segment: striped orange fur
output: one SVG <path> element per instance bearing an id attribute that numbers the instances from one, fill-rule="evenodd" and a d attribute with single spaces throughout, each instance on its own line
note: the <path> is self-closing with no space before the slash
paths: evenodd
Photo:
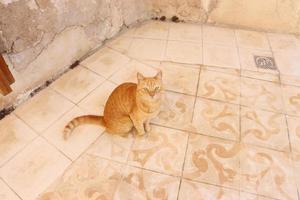
<path id="1" fill-rule="evenodd" d="M 162 77 L 162 73 L 160 70 L 155 77 L 144 77 L 141 73 L 137 73 L 138 83 L 124 83 L 115 88 L 109 97 L 106 103 L 103 116 L 88 115 L 75 118 L 67 124 L 64 130 L 64 139 L 68 138 L 76 127 L 83 124 L 95 124 L 104 126 L 107 132 L 124 136 L 127 136 L 130 131 L 134 128 L 137 135 L 142 135 L 150 131 L 150 120 L 155 117 L 156 117 L 159 112 L 163 94 Z"/>

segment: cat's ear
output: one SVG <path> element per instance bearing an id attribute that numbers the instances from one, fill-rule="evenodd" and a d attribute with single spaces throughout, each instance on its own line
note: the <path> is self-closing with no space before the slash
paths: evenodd
<path id="1" fill-rule="evenodd" d="M 163 79 L 162 78 L 162 71 L 161 70 L 156 74 L 155 78 L 159 80 Z"/>
<path id="2" fill-rule="evenodd" d="M 138 81 L 140 81 L 144 79 L 144 76 L 140 73 L 138 71 L 137 76 Z"/>

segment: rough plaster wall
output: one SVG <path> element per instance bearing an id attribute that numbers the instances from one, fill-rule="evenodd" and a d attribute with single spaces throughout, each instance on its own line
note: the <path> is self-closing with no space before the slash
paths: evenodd
<path id="1" fill-rule="evenodd" d="M 55 74 L 63 70 L 95 48 L 101 45 L 104 40 L 113 36 L 125 25 L 127 26 L 140 20 L 144 20 L 151 17 L 147 11 L 148 6 L 141 0 L 42 0 L 0 0 L 0 53 L 5 52 L 6 58 L 16 79 L 16 83 L 12 85 L 14 92 L 4 97 L 0 95 L 0 110 L 17 99 L 24 99 L 21 94 L 25 93 L 38 86 Z"/>
<path id="2" fill-rule="evenodd" d="M 152 7 L 152 11 L 158 15 L 165 15 L 168 17 L 175 15 L 179 16 L 181 19 L 215 24 L 230 25 L 235 27 L 250 28 L 250 29 L 263 30 L 275 32 L 280 32 L 300 34 L 300 0 L 150 0 Z"/>

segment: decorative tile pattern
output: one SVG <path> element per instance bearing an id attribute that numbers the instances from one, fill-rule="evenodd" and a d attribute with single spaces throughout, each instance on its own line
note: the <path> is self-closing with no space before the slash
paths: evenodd
<path id="1" fill-rule="evenodd" d="M 18 107 L 14 112 L 0 121 L 0 199 L 7 200 L 82 200 L 101 199 L 129 200 L 133 199 L 182 200 L 269 200 L 298 199 L 300 188 L 300 90 L 300 39 L 291 35 L 277 34 L 231 29 L 205 25 L 163 22 L 158 20 L 144 22 L 120 33 L 117 37 L 103 43 L 103 47 L 80 63 L 78 67 L 66 73 L 49 87 Z M 103 126 L 85 124 L 77 127 L 67 141 L 63 140 L 62 133 L 65 125 L 75 117 L 86 114 L 103 115 L 104 106 L 111 92 L 120 84 L 126 82 L 137 82 L 137 71 L 147 76 L 154 76 L 159 69 L 163 71 L 165 94 L 160 113 L 152 122 L 152 130 L 142 138 L 130 134 L 126 137 L 106 133 Z M 274 56 L 279 71 L 259 69 L 255 65 L 254 56 Z"/>
<path id="2" fill-rule="evenodd" d="M 239 192 L 234 190 L 218 187 L 211 185 L 184 180 L 183 180 L 181 184 L 181 186 L 178 200 L 196 199 L 199 200 L 235 200 L 239 199 Z"/>
<path id="3" fill-rule="evenodd" d="M 53 147 L 46 142 L 45 140 L 38 138 L 4 166 L 0 170 L 0 175 L 16 192 L 22 199 L 27 200 L 31 200 L 36 198 L 38 194 L 44 191 L 50 183 L 52 183 L 57 177 L 61 175 L 66 168 L 71 162 Z"/>
<path id="4" fill-rule="evenodd" d="M 195 97 L 189 96 L 187 95 L 170 92 L 165 92 L 165 95 L 164 100 L 162 104 L 161 110 L 157 117 L 152 121 L 153 123 L 166 126 L 175 128 L 183 130 L 189 130 L 193 127 L 191 125 L 193 108 Z"/>
<path id="5" fill-rule="evenodd" d="M 83 199 L 81 200 L 94 199 L 112 199 L 117 189 L 117 187 L 121 179 L 122 175 L 121 173 L 124 166 L 115 162 L 102 159 L 98 158 L 94 156 L 84 156 L 74 163 L 62 176 L 62 177 L 52 184 L 44 193 L 40 195 L 39 200 L 57 199 L 66 200 Z"/>
<path id="6" fill-rule="evenodd" d="M 293 153 L 299 153 L 300 155 L 300 117 L 293 117 L 287 116 L 287 120 L 289 133 L 291 146 Z"/>
<path id="7" fill-rule="evenodd" d="M 281 92 L 281 88 L 279 84 L 258 80 L 246 78 L 242 78 L 241 81 L 242 81 L 241 90 L 241 104 L 244 105 L 251 107 L 277 112 L 283 112 L 282 97 Z"/>
<path id="8" fill-rule="evenodd" d="M 282 90 L 285 92 L 283 93 L 284 99 L 285 109 L 287 114 L 292 115 L 300 116 L 300 89 L 299 87 L 289 86 L 286 85 L 285 87 L 284 85 Z"/>
<path id="9" fill-rule="evenodd" d="M 223 138 L 233 140 L 239 140 L 240 135 L 239 130 L 239 106 L 220 102 L 202 99 L 198 98 L 196 102 L 195 108 L 194 112 L 193 125 L 196 129 L 196 131 L 202 134 Z"/>
<path id="10" fill-rule="evenodd" d="M 165 60 L 174 62 L 190 64 L 202 64 L 202 44 L 200 43 L 183 42 L 175 41 L 168 41 L 167 46 L 167 48 L 165 54 Z"/>
<path id="11" fill-rule="evenodd" d="M 104 78 L 101 77 L 83 67 L 80 66 L 72 70 L 68 73 L 65 74 L 60 78 L 54 82 L 51 86 L 56 91 L 72 101 L 72 102 L 77 103 L 83 98 L 90 92 L 97 87 L 100 83 L 104 81 Z"/>
<path id="12" fill-rule="evenodd" d="M 254 110 L 250 108 L 242 107 L 241 112 L 241 129 L 242 141 L 249 144 L 258 145 L 271 148 L 278 150 L 285 151 L 289 151 L 289 143 L 285 116 L 281 114 L 264 111 L 258 110 Z"/>
<path id="13" fill-rule="evenodd" d="M 72 103 L 65 98 L 49 88 L 47 88 L 35 96 L 31 99 L 20 106 L 15 110 L 15 114 L 19 117 L 38 132 L 42 132 L 44 130 L 48 127 L 63 114 L 74 106 Z"/>
<path id="14" fill-rule="evenodd" d="M 240 66 L 238 52 L 236 47 L 234 47 L 222 46 L 208 43 L 204 43 L 203 46 L 203 64 L 207 65 L 223 67 L 224 68 L 229 68 L 240 69 Z"/>
<path id="15" fill-rule="evenodd" d="M 35 137 L 36 137 L 36 135 L 33 130 L 32 130 L 23 122 L 15 116 L 16 115 L 11 114 L 0 121 L 0 131 L 1 129 L 0 138 L 0 166 L 1 166 L 7 161 L 11 158 Z"/>
<path id="16" fill-rule="evenodd" d="M 178 192 L 179 184 L 180 180 L 177 178 L 161 174 L 156 173 L 141 169 L 130 167 L 128 167 L 126 171 L 123 173 L 123 177 L 121 182 L 114 196 L 114 199 L 122 200 L 141 199 L 150 199 L 157 200 L 161 199 L 176 200 Z"/>
<path id="17" fill-rule="evenodd" d="M 63 136 L 63 132 L 64 128 L 67 124 L 69 122 L 76 117 L 88 114 L 77 107 L 74 107 L 73 109 L 61 117 L 60 119 L 47 129 L 47 130 L 43 135 L 49 142 L 53 144 L 61 151 L 66 155 L 73 160 L 77 159 L 96 139 L 98 137 L 104 132 L 104 127 L 95 125 L 84 124 L 75 128 L 72 133 L 68 140 L 64 140 Z"/>
<path id="18" fill-rule="evenodd" d="M 212 71 L 205 70 L 201 70 L 200 78 L 197 96 L 219 100 L 227 102 L 235 103 L 239 104 L 240 102 L 240 77 L 228 74 Z"/>
<path id="19" fill-rule="evenodd" d="M 241 180 L 241 190 L 266 196 L 279 199 L 297 199 L 297 189 L 295 183 L 293 172 L 292 163 L 290 156 L 286 153 L 250 146 L 245 145 L 242 149 L 240 154 Z"/>
<path id="20" fill-rule="evenodd" d="M 169 90 L 181 93 L 189 94 L 190 95 L 194 95 L 196 94 L 198 78 L 199 76 L 199 66 L 198 68 L 186 67 L 180 64 L 174 63 L 164 62 L 158 67 L 162 70 L 163 74 L 163 81 L 166 90 Z"/>
<path id="21" fill-rule="evenodd" d="M 207 183 L 239 189 L 239 153 L 240 145 L 237 143 L 235 143 L 224 140 L 193 134 L 191 134 L 189 140 L 184 169 L 183 174 L 184 177 L 190 179 Z"/>
<path id="22" fill-rule="evenodd" d="M 82 62 L 81 65 L 85 66 L 86 67 L 100 75 L 106 78 L 110 77 L 110 76 L 123 67 L 130 61 L 130 58 L 118 52 L 105 47 L 96 52 L 96 53 L 92 55 Z"/>
<path id="23" fill-rule="evenodd" d="M 139 167 L 161 172 L 167 174 L 178 176 L 180 176 L 183 165 L 187 142 L 188 134 L 184 132 L 178 131 L 172 129 L 153 126 L 152 125 L 152 129 L 148 136 L 143 138 L 136 138 L 129 157 L 129 164 Z"/>
<path id="24" fill-rule="evenodd" d="M 128 156 L 130 152 L 131 147 L 134 140 L 133 136 L 131 134 L 127 137 L 122 137 L 117 135 L 113 135 L 105 132 L 88 150 L 87 153 L 96 156 L 124 163 L 127 162 Z"/>

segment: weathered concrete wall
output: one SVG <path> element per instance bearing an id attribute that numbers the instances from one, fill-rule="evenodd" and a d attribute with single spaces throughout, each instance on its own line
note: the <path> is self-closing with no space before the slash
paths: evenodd
<path id="1" fill-rule="evenodd" d="M 9 103 L 13 102 L 21 94 L 37 86 L 58 72 L 63 70 L 95 48 L 101 45 L 104 40 L 113 36 L 125 25 L 127 26 L 140 20 L 144 20 L 150 18 L 147 6 L 144 1 L 138 0 L 66 0 L 0 0 L 0 53 L 5 52 L 7 60 L 16 78 L 16 82 L 13 86 L 13 93 L 5 97 L 0 95 L 0 109 L 4 107 Z"/>
<path id="2" fill-rule="evenodd" d="M 16 82 L 13 86 L 14 92 L 6 97 L 0 96 L 0 109 L 18 98 L 22 99 L 21 94 L 37 86 L 85 55 L 93 49 L 101 45 L 104 40 L 113 36 L 124 26 L 156 16 L 165 16 L 169 18 L 177 14 L 181 19 L 205 23 L 222 24 L 256 29 L 300 34 L 300 0 L 294 0 L 180 0 L 70 0 L 0 0 L 0 53 L 6 52 L 6 58 L 16 78 Z"/>
<path id="3" fill-rule="evenodd" d="M 259 30 L 265 30 L 275 32 L 279 32 L 300 34 L 300 0 L 151 0 L 153 13 L 154 12 L 159 15 L 165 15 L 168 17 L 175 15 L 185 20 L 189 20 L 217 24 L 222 24 Z"/>

